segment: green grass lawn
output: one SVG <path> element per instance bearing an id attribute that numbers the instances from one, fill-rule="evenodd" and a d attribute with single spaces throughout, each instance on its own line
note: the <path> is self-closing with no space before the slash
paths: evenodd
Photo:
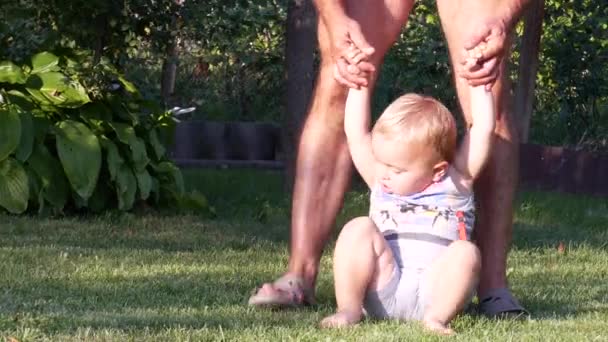
<path id="1" fill-rule="evenodd" d="M 365 322 L 355 328 L 338 331 L 323 331 L 316 328 L 319 320 L 334 309 L 330 253 L 324 255 L 318 290 L 319 305 L 313 308 L 283 312 L 251 309 L 245 304 L 251 290 L 263 281 L 272 279 L 284 271 L 287 259 L 288 223 L 288 199 L 282 187 L 281 174 L 272 171 L 185 171 L 188 185 L 206 194 L 218 213 L 218 219 L 209 219 L 195 215 L 139 214 L 110 214 L 93 217 L 63 218 L 16 217 L 0 214 L 0 337 L 12 337 L 20 341 L 44 340 L 63 341 L 101 340 L 106 341 L 143 340 L 147 341 L 224 340 L 253 341 L 316 341 L 321 340 L 400 341 L 439 340 L 443 338 L 427 334 L 415 323 Z M 532 313 L 532 319 L 521 321 L 496 321 L 470 315 L 462 315 L 452 324 L 459 334 L 450 340 L 519 341 L 608 341 L 608 204 L 606 200 L 546 193 L 524 193 L 518 198 L 513 249 L 509 259 L 509 278 L 516 295 Z M 363 191 L 349 193 L 339 222 L 367 212 L 367 194 Z M 560 241 L 566 245 L 564 252 L 556 249 Z"/>

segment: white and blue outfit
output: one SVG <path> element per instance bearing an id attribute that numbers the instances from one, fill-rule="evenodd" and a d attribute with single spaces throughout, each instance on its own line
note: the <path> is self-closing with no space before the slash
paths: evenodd
<path id="1" fill-rule="evenodd" d="M 369 216 L 383 235 L 391 249 L 395 260 L 395 270 L 389 282 L 380 291 L 369 291 L 364 300 L 364 308 L 368 316 L 380 318 L 390 318 L 414 320 L 421 320 L 431 297 L 427 271 L 432 264 L 454 240 L 470 240 L 474 224 L 474 200 L 472 192 L 459 190 L 450 176 L 446 174 L 441 181 L 433 183 L 422 191 L 411 195 L 403 196 L 384 192 L 379 185 L 374 186 L 371 193 Z"/>

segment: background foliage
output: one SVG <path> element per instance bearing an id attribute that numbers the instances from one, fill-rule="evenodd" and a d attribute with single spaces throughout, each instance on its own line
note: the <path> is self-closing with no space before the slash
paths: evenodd
<path id="1" fill-rule="evenodd" d="M 545 1 L 545 14 L 541 44 L 539 67 L 537 82 L 535 112 L 532 118 L 531 128 L 532 138 L 536 141 L 555 145 L 572 144 L 586 145 L 591 148 L 608 148 L 608 8 L 605 3 L 588 0 L 578 1 L 552 1 Z"/>
<path id="2" fill-rule="evenodd" d="M 22 0 L 2 3 L 0 14 L 0 56 L 19 61 L 42 49 L 52 50 L 60 46 L 84 47 L 108 58 L 136 83 L 147 98 L 160 99 L 161 68 L 169 42 L 177 42 L 179 47 L 176 91 L 169 104 L 197 105 L 196 117 L 225 120 L 272 121 L 281 122 L 285 111 L 283 95 L 285 86 L 284 53 L 287 0 L 215 0 L 201 1 L 147 0 L 111 1 Z M 595 148 L 606 148 L 608 131 L 608 7 L 599 2 L 590 1 L 546 0 L 534 113 L 531 128 L 531 142 L 556 145 L 584 145 Z M 377 111 L 398 94 L 407 91 L 422 91 L 436 96 L 453 108 L 457 108 L 446 49 L 434 2 L 429 0 L 422 0 L 417 2 L 406 29 L 387 57 L 376 94 Z M 518 38 L 511 59 L 514 78 L 519 55 Z M 521 26 L 516 30 L 519 38 L 522 33 Z"/>

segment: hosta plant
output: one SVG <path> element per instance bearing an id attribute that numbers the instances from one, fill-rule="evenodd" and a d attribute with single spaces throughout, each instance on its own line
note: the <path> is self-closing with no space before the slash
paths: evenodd
<path id="1" fill-rule="evenodd" d="M 83 53 L 56 54 L 44 52 L 32 57 L 28 64 L 18 65 L 10 61 L 0 61 L 0 206 L 9 212 L 18 214 L 31 210 L 60 212 L 70 209 L 99 211 L 110 208 L 130 211 L 138 201 L 154 205 L 168 205 L 206 207 L 205 198 L 199 194 L 185 194 L 181 172 L 168 157 L 163 142 L 173 129 L 174 119 L 171 112 L 163 111 L 153 103 L 143 99 L 136 88 L 105 60 L 93 63 L 90 55 Z"/>

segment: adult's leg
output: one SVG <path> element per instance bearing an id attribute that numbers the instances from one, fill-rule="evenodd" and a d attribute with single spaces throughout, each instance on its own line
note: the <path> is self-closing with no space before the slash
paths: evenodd
<path id="1" fill-rule="evenodd" d="M 333 79 L 333 65 L 330 53 L 330 41 L 325 23 L 319 19 L 318 36 L 321 55 L 321 65 L 311 105 L 301 134 L 297 157 L 292 208 L 290 257 L 287 275 L 301 279 L 305 288 L 314 289 L 320 258 L 343 200 L 352 170 L 352 165 L 343 128 L 344 110 L 347 89 Z M 348 0 L 347 5 L 348 15 L 359 23 L 367 40 L 376 50 L 371 59 L 378 71 L 385 53 L 393 43 L 404 24 L 413 5 L 413 0 Z M 261 289 L 262 294 L 270 295 L 278 289 L 272 284 L 265 284 Z"/>
<path id="2" fill-rule="evenodd" d="M 510 86 L 506 73 L 506 67 L 509 48 L 500 65 L 500 76 L 492 89 L 497 109 L 496 139 L 486 168 L 476 183 L 475 191 L 479 206 L 475 237 L 481 252 L 483 266 L 481 271 L 478 294 L 481 299 L 500 289 L 511 305 L 505 305 L 506 310 L 521 311 L 514 308 L 520 304 L 505 290 L 507 286 L 506 271 L 506 261 L 512 235 L 513 202 L 518 178 L 518 135 L 514 123 L 509 92 Z M 448 43 L 452 64 L 457 63 L 464 46 L 464 41 L 478 22 L 482 22 L 495 17 L 503 0 L 438 0 L 437 2 L 444 32 Z M 455 81 L 460 104 L 466 121 L 470 123 L 471 117 L 469 110 L 469 88 L 466 82 L 456 76 Z"/>
<path id="3" fill-rule="evenodd" d="M 374 223 L 369 217 L 360 217 L 352 220 L 344 226 L 336 243 L 334 254 L 334 281 L 337 306 L 336 313 L 322 320 L 321 326 L 327 328 L 342 327 L 358 323 L 362 317 L 362 308 L 365 295 L 368 290 L 377 291 L 385 287 L 392 277 L 396 266 L 393 254 L 387 242 Z"/>

